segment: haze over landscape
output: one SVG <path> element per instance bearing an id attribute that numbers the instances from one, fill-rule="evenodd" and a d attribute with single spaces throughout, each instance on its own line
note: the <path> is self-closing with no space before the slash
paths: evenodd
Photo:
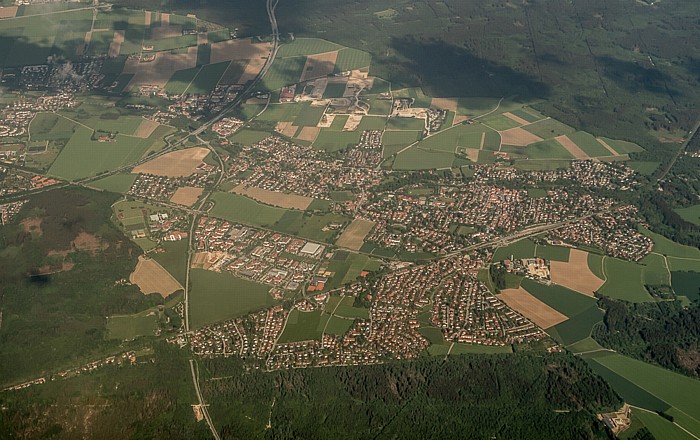
<path id="1" fill-rule="evenodd" d="M 700 45 L 700 4 L 691 0 L 129 0 L 100 1 L 0 0 L 0 439 L 141 438 L 186 439 L 462 439 L 700 439 Z"/>

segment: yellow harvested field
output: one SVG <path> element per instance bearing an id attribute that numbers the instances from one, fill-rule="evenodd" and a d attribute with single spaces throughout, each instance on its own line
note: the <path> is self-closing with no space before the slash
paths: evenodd
<path id="1" fill-rule="evenodd" d="M 92 31 L 87 31 L 85 34 L 84 38 L 83 45 L 78 46 L 76 49 L 76 55 L 78 56 L 82 56 L 86 47 L 88 47 L 89 44 L 91 40 L 92 35 Z"/>
<path id="2" fill-rule="evenodd" d="M 562 135 L 555 138 L 555 140 L 561 144 L 569 153 L 573 155 L 575 159 L 589 159 L 590 157 L 577 145 L 566 135 Z"/>
<path id="3" fill-rule="evenodd" d="M 361 122 L 362 120 L 362 115 L 350 114 L 344 125 L 343 130 L 344 131 L 355 131 Z"/>
<path id="4" fill-rule="evenodd" d="M 506 112 L 502 114 L 515 122 L 516 122 L 522 126 L 523 125 L 529 125 L 530 123 L 526 120 L 517 116 L 510 112 Z"/>
<path id="5" fill-rule="evenodd" d="M 337 246 L 352 250 L 359 251 L 363 244 L 366 237 L 375 225 L 375 222 L 358 218 L 353 220 L 343 232 L 336 242 Z"/>
<path id="6" fill-rule="evenodd" d="M 135 131 L 134 134 L 135 137 L 143 138 L 144 139 L 150 137 L 152 134 L 160 124 L 157 122 L 144 118 L 140 124 Z"/>
<path id="7" fill-rule="evenodd" d="M 240 184 L 230 191 L 237 194 L 244 195 L 260 202 L 266 204 L 287 209 L 292 209 L 305 210 L 313 202 L 314 198 L 293 194 L 288 194 L 280 192 L 267 190 L 256 187 L 248 186 L 244 184 Z"/>
<path id="8" fill-rule="evenodd" d="M 458 98 L 433 98 L 431 102 L 431 106 L 436 108 L 441 109 L 452 111 L 456 113 L 458 108 Z"/>
<path id="9" fill-rule="evenodd" d="M 143 294 L 159 293 L 164 298 L 177 291 L 183 289 L 179 282 L 158 263 L 154 260 L 145 258 L 140 255 L 136 268 L 129 278 L 130 282 L 137 285 Z"/>
<path id="10" fill-rule="evenodd" d="M 456 115 L 453 122 L 453 126 L 465 121 L 472 119 L 468 116 L 460 115 Z"/>
<path id="11" fill-rule="evenodd" d="M 145 17 L 144 22 L 145 26 L 149 26 L 151 25 L 151 21 L 152 13 L 151 11 L 145 11 Z"/>
<path id="12" fill-rule="evenodd" d="M 271 47 L 271 43 L 254 43 L 248 39 L 242 40 L 227 40 L 211 44 L 211 50 L 210 63 L 213 64 L 233 60 L 250 60 L 267 57 L 270 53 Z"/>
<path id="13" fill-rule="evenodd" d="M 594 296 L 594 293 L 605 283 L 590 271 L 588 264 L 588 252 L 572 249 L 570 253 L 568 262 L 551 261 L 550 266 L 551 280 L 555 283 L 588 296 Z"/>
<path id="14" fill-rule="evenodd" d="M 164 12 L 160 14 L 161 27 L 162 26 L 169 26 L 170 20 L 170 14 L 168 13 L 164 13 Z"/>
<path id="15" fill-rule="evenodd" d="M 304 127 L 296 138 L 305 141 L 314 142 L 320 132 L 320 128 L 316 127 Z"/>
<path id="16" fill-rule="evenodd" d="M 306 81 L 310 79 L 325 77 L 334 72 L 336 60 L 338 55 L 338 51 L 329 52 L 308 56 L 306 60 L 305 65 L 300 78 L 300 82 Z"/>
<path id="17" fill-rule="evenodd" d="M 153 85 L 163 88 L 175 71 L 191 68 L 196 66 L 197 52 L 197 47 L 190 47 L 185 54 L 166 52 L 155 53 L 156 59 L 150 62 L 141 62 L 137 59 L 131 59 L 127 61 L 123 70 L 123 74 L 135 74 L 127 86 L 127 90 L 134 90 L 143 85 Z"/>
<path id="18" fill-rule="evenodd" d="M 113 39 L 109 46 L 108 53 L 108 57 L 115 58 L 119 55 L 122 43 L 124 42 L 125 36 L 125 30 L 114 31 Z"/>
<path id="19" fill-rule="evenodd" d="M 501 136 L 502 144 L 506 145 L 519 146 L 526 146 L 538 142 L 542 141 L 543 139 L 521 128 L 514 128 L 498 132 Z"/>
<path id="20" fill-rule="evenodd" d="M 170 152 L 156 158 L 134 168 L 132 173 L 140 173 L 171 177 L 186 177 L 191 175 L 195 172 L 196 168 L 208 154 L 209 150 L 203 147 L 196 147 L 187 149 Z"/>
<path id="21" fill-rule="evenodd" d="M 614 156 L 619 156 L 620 154 L 616 151 L 608 144 L 601 138 L 596 138 L 596 140 L 608 150 Z"/>
<path id="22" fill-rule="evenodd" d="M 479 152 L 479 150 L 470 148 L 464 148 L 464 153 L 470 161 L 474 162 L 478 162 Z"/>
<path id="23" fill-rule="evenodd" d="M 17 13 L 18 6 L 6 6 L 4 7 L 0 7 L 0 19 L 8 18 L 12 18 L 16 16 L 16 11 Z"/>
<path id="24" fill-rule="evenodd" d="M 194 205 L 202 194 L 204 189 L 203 188 L 187 187 L 178 188 L 170 200 L 173 203 L 183 205 L 188 207 Z"/>
<path id="25" fill-rule="evenodd" d="M 299 127 L 292 125 L 292 122 L 278 122 L 275 127 L 275 131 L 285 136 L 289 137 L 293 137 L 296 133 Z"/>
<path id="26" fill-rule="evenodd" d="M 567 320 L 567 317 L 538 299 L 521 287 L 517 289 L 505 289 L 497 296 L 511 308 L 521 314 L 540 327 L 544 329 L 551 327 Z"/>
<path id="27" fill-rule="evenodd" d="M 249 60 L 241 77 L 237 80 L 236 84 L 244 84 L 254 79 L 262 69 L 266 61 L 266 58 L 256 58 Z"/>

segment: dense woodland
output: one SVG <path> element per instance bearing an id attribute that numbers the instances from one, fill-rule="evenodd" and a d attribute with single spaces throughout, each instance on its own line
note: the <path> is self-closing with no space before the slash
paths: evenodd
<path id="1" fill-rule="evenodd" d="M 325 439 L 414 438 L 463 438 L 467 432 L 470 438 L 536 438 L 541 439 L 608 438 L 602 426 L 594 417 L 593 413 L 620 407 L 621 400 L 600 377 L 593 375 L 583 361 L 568 354 L 516 354 L 512 355 L 461 355 L 446 359 L 424 358 L 417 361 L 358 367 L 307 369 L 265 373 L 258 371 L 242 372 L 235 361 L 220 359 L 207 361 L 206 366 L 214 378 L 203 383 L 203 391 L 212 405 L 211 411 L 225 438 Z M 263 430 L 269 419 L 271 429 Z"/>
<path id="2" fill-rule="evenodd" d="M 700 374 L 700 306 L 696 303 L 686 308 L 681 307 L 677 301 L 669 301 L 635 304 L 603 297 L 598 304 L 606 310 L 602 325 L 594 329 L 593 337 L 602 345 L 627 355 L 696 377 Z"/>

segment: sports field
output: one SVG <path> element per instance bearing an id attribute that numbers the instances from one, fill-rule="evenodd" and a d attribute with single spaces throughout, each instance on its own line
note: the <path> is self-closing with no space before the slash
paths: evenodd
<path id="1" fill-rule="evenodd" d="M 269 288 L 262 284 L 242 279 L 227 273 L 220 273 L 199 269 L 191 269 L 190 275 L 191 289 L 189 296 L 190 314 L 190 322 L 192 327 L 197 328 L 207 324 L 237 317 L 275 304 L 275 302 L 268 293 Z"/>

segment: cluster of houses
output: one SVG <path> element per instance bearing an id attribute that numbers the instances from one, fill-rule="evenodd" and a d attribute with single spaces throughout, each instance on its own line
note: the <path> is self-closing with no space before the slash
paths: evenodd
<path id="1" fill-rule="evenodd" d="M 488 290 L 484 284 L 475 279 L 474 274 L 464 275 L 453 274 L 446 279 L 436 290 L 433 305 L 432 323 L 442 329 L 444 338 L 449 341 L 494 346 L 535 341 L 545 338 L 546 334 L 538 327 L 521 315 L 508 307 Z"/>
<path id="2" fill-rule="evenodd" d="M 0 204 L 0 225 L 5 225 L 10 223 L 14 218 L 18 214 L 22 207 L 28 200 L 22 200 L 3 204 Z"/>
<path id="3" fill-rule="evenodd" d="M 214 184 L 214 175 L 210 172 L 198 172 L 187 177 L 174 178 L 165 176 L 160 176 L 148 174 L 139 174 L 129 189 L 128 194 L 139 197 L 156 200 L 167 201 L 174 195 L 178 188 L 186 187 L 203 188 Z"/>
<path id="4" fill-rule="evenodd" d="M 212 125 L 212 129 L 215 133 L 221 137 L 226 137 L 231 135 L 243 125 L 244 121 L 233 117 L 225 117 Z"/>
<path id="5" fill-rule="evenodd" d="M 0 166 L 0 196 L 18 193 L 34 189 L 38 189 L 50 186 L 60 182 L 55 179 L 16 169 Z"/>
<path id="6" fill-rule="evenodd" d="M 61 93 L 49 94 L 36 98 L 23 95 L 18 96 L 16 100 L 4 106 L 0 110 L 0 137 L 17 137 L 25 135 L 28 130 L 29 124 L 36 114 L 42 112 L 54 112 L 61 109 L 74 107 L 78 105 L 71 94 L 66 91 L 61 91 Z"/>
<path id="7" fill-rule="evenodd" d="M 360 141 L 355 147 L 348 150 L 345 155 L 345 165 L 351 167 L 365 168 L 366 167 L 376 167 L 382 160 L 382 130 L 366 130 L 361 133 Z"/>
<path id="8" fill-rule="evenodd" d="M 652 239 L 639 232 L 638 225 L 643 223 L 639 216 L 636 208 L 632 206 L 623 206 L 608 213 L 598 214 L 566 226 L 551 233 L 550 237 L 570 244 L 587 246 L 601 249 L 608 255 L 618 258 L 631 261 L 639 261 L 652 251 L 654 244 Z"/>

